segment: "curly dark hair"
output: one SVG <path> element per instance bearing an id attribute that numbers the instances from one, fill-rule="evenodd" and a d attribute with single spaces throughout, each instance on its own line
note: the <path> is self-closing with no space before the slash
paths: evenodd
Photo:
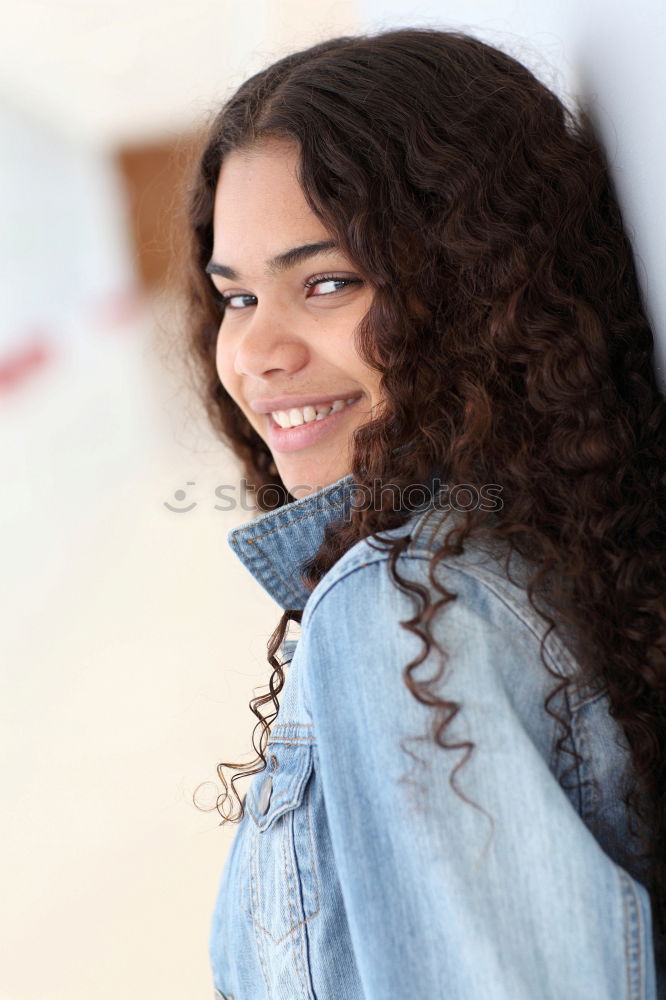
<path id="1" fill-rule="evenodd" d="M 220 383 L 215 364 L 215 345 L 223 309 L 204 270 L 213 252 L 213 203 L 220 166 L 227 153 L 272 136 L 296 142 L 300 154 L 300 182 L 309 205 L 374 290 L 373 303 L 356 333 L 360 357 L 381 374 L 381 414 L 354 431 L 352 479 L 374 497 L 387 483 L 401 496 L 410 484 L 428 482 L 432 468 L 440 469 L 449 482 L 502 485 L 503 512 L 466 511 L 431 558 L 430 580 L 442 596 L 433 604 L 427 590 L 397 577 L 396 560 L 409 539 L 389 539 L 391 579 L 414 594 L 420 610 L 405 626 L 419 631 L 425 645 L 421 663 L 434 644 L 430 626 L 435 611 L 455 597 L 434 580 L 439 561 L 460 553 L 466 541 L 483 534 L 500 540 L 529 561 L 533 574 L 527 591 L 532 604 L 552 629 L 570 628 L 580 637 L 580 677 L 561 679 L 544 706 L 555 717 L 548 704 L 561 688 L 597 678 L 606 687 L 612 716 L 625 732 L 636 776 L 624 806 L 642 828 L 653 911 L 666 924 L 666 507 L 664 503 L 666 406 L 654 375 L 653 338 L 639 290 L 630 244 L 603 153 L 586 111 L 577 103 L 573 112 L 523 65 L 502 51 L 460 32 L 409 29 L 333 39 L 282 59 L 245 82 L 210 124 L 188 193 L 187 347 L 211 424 L 240 460 L 260 508 L 262 487 L 274 486 L 286 503 L 293 499 L 283 485 L 269 450 Z M 286 609 L 268 643 L 269 691 L 249 703 L 258 720 L 252 738 L 258 756 L 251 766 L 231 763 L 217 765 L 225 792 L 217 800 L 222 820 L 237 821 L 244 815 L 234 779 L 260 772 L 284 681 L 283 663 L 276 656 L 290 620 L 301 620 L 302 610 Z M 322 545 L 304 569 L 312 588 L 343 554 L 359 540 L 405 523 L 410 511 L 382 508 L 381 500 L 353 511 L 351 519 L 327 531 Z M 446 750 L 445 730 L 458 709 L 405 667 L 404 682 L 414 697 L 434 708 L 433 737 Z M 236 816 L 228 810 L 230 793 L 222 768 L 245 769 L 232 778 Z M 537 606 L 537 595 L 545 585 L 553 613 Z M 567 742 L 567 720 L 558 748 Z"/>

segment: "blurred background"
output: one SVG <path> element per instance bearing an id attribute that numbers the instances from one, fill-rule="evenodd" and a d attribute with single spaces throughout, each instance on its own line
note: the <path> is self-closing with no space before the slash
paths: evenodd
<path id="1" fill-rule="evenodd" d="M 666 322 L 663 98 L 666 80 L 666 9 L 660 0 L 621 3 L 610 0 L 473 0 L 412 4 L 386 0 L 243 0 L 196 0 L 173 6 L 150 0 L 24 0 L 19 4 L 0 1 L 0 256 L 0 541 L 4 579 L 0 636 L 1 701 L 0 754 L 5 805 L 0 830 L 0 1000 L 58 1000 L 210 997 L 212 992 L 207 953 L 208 925 L 220 874 L 235 828 L 220 827 L 218 814 L 195 809 L 193 790 L 204 781 L 214 802 L 218 760 L 252 760 L 250 697 L 269 678 L 264 649 L 280 611 L 227 549 L 226 533 L 253 512 L 216 510 L 216 486 L 238 483 L 239 470 L 206 424 L 183 365 L 180 305 L 167 280 L 188 160 L 207 117 L 244 78 L 288 51 L 337 35 L 409 24 L 463 29 L 517 56 L 566 100 L 578 95 L 588 108 L 604 143 L 637 257 L 646 304 L 658 339 L 657 363 L 662 384 Z"/>

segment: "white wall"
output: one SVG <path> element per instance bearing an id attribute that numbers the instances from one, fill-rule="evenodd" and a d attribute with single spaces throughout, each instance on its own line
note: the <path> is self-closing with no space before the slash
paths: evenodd
<path id="1" fill-rule="evenodd" d="M 666 92 L 666 4 L 661 0 L 636 0 L 628 5 L 624 0 L 492 0 L 432 0 L 415 4 L 399 0 L 359 0 L 367 30 L 423 25 L 466 31 L 504 50 L 526 64 L 538 77 L 567 100 L 571 94 L 581 97 L 592 116 L 609 160 L 625 221 L 634 248 L 643 295 L 656 340 L 656 367 L 662 388 L 666 388 L 666 266 L 666 197 L 663 180 L 666 169 L 666 136 L 663 126 L 663 105 Z"/>
<path id="2" fill-rule="evenodd" d="M 39 342 L 56 358 L 77 351 L 76 341 L 85 338 L 101 313 L 134 294 L 136 281 L 126 221 L 122 188 L 111 161 L 103 153 L 61 131 L 55 124 L 30 114 L 8 100 L 0 105 L 0 148 L 4 151 L 0 163 L 0 258 L 3 264 L 0 276 L 0 367 L 21 351 L 23 345 Z"/>
<path id="3" fill-rule="evenodd" d="M 190 0 L 179 4 L 160 0 L 23 0 L 0 0 L 0 91 L 26 109 L 47 117 L 60 132 L 99 148 L 109 148 L 121 143 L 172 134 L 191 127 L 193 120 L 254 71 L 284 51 L 358 26 L 357 0 L 321 0 L 315 5 L 302 0 Z"/>

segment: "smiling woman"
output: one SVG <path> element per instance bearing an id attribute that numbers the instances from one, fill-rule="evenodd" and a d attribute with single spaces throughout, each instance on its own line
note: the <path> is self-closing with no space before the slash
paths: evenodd
<path id="1" fill-rule="evenodd" d="M 220 763 L 219 813 L 239 826 L 222 877 L 211 928 L 210 951 L 216 995 L 241 1000 L 423 1000 L 653 1000 L 666 997 L 666 433 L 666 405 L 654 378 L 652 333 L 639 294 L 632 253 L 603 156 L 585 114 L 571 112 L 518 61 L 459 32 L 406 30 L 333 40 L 284 58 L 242 85 L 211 123 L 189 192 L 189 347 L 212 424 L 240 459 L 261 513 L 229 534 L 229 545 L 284 612 L 268 643 L 269 689 L 251 700 L 257 757 L 250 765 Z M 242 803 L 234 781 L 255 776 Z M 299 641 L 285 638 L 291 621 L 301 622 Z M 278 490 L 279 504 L 267 503 L 267 486 Z"/>
<path id="2" fill-rule="evenodd" d="M 282 481 L 293 498 L 314 492 L 345 475 L 351 467 L 352 430 L 366 422 L 379 402 L 379 373 L 360 361 L 354 335 L 372 300 L 372 288 L 337 245 L 307 202 L 298 179 L 298 149 L 295 144 L 272 140 L 228 155 L 221 168 L 215 196 L 213 258 L 206 268 L 220 297 L 223 313 L 215 358 L 221 383 L 270 450 Z"/>

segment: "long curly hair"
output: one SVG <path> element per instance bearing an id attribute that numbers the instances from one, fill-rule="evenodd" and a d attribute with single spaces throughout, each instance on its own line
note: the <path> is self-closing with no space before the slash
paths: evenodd
<path id="1" fill-rule="evenodd" d="M 274 136 L 295 142 L 300 152 L 300 183 L 309 204 L 359 271 L 373 284 L 373 303 L 356 332 L 361 359 L 381 373 L 382 413 L 353 432 L 352 480 L 376 497 L 388 483 L 399 496 L 413 483 L 427 483 L 433 467 L 442 471 L 445 482 L 502 485 L 502 516 L 469 509 L 453 526 L 431 558 L 429 579 L 440 595 L 434 604 L 427 589 L 399 578 L 396 561 L 409 539 L 393 536 L 388 544 L 390 574 L 396 585 L 411 593 L 419 607 L 405 627 L 418 632 L 426 647 L 418 660 L 406 666 L 403 680 L 413 696 L 433 709 L 432 738 L 445 750 L 447 728 L 460 706 L 442 698 L 435 689 L 441 678 L 419 681 L 413 673 L 435 644 L 445 662 L 445 651 L 430 633 L 434 612 L 456 597 L 435 581 L 434 567 L 480 535 L 496 538 L 530 562 L 529 600 L 552 629 L 571 628 L 580 637 L 580 677 L 561 679 L 544 706 L 564 729 L 558 747 L 563 750 L 569 724 L 550 709 L 549 702 L 563 687 L 582 680 L 600 679 L 606 687 L 611 715 L 624 730 L 636 775 L 625 808 L 642 829 L 650 892 L 662 931 L 666 920 L 666 404 L 654 377 L 653 337 L 640 296 L 633 256 L 602 150 L 587 114 L 577 103 L 573 111 L 516 59 L 464 33 L 410 28 L 370 36 L 338 37 L 282 59 L 245 82 L 211 122 L 188 190 L 187 351 L 212 425 L 239 459 L 261 510 L 263 487 L 273 486 L 284 503 L 292 501 L 267 447 L 221 385 L 214 360 L 222 307 L 204 271 L 213 247 L 213 199 L 222 160 L 229 152 Z M 286 609 L 268 643 L 269 691 L 251 701 L 257 759 L 250 765 L 223 763 L 217 766 L 224 787 L 216 805 L 224 821 L 237 821 L 244 815 L 234 780 L 262 771 L 286 664 L 276 654 L 291 620 L 301 621 L 299 609 Z M 406 522 L 409 511 L 383 507 L 379 498 L 327 532 L 319 550 L 304 568 L 311 588 L 355 542 Z M 232 779 L 236 813 L 232 811 L 224 767 L 239 771 Z M 537 598 L 545 586 L 549 596 L 548 609 Z"/>

